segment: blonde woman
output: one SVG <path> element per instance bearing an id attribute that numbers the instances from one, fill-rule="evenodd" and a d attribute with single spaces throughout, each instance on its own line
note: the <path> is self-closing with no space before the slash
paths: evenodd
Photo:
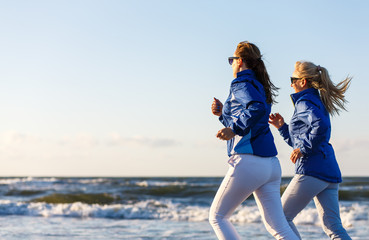
<path id="1" fill-rule="evenodd" d="M 230 94 L 224 105 L 215 98 L 211 108 L 214 115 L 218 117 L 224 127 L 218 131 L 217 137 L 222 140 L 227 140 L 229 160 L 229 169 L 217 192 L 210 209 L 209 221 L 219 239 L 233 240 L 241 239 L 236 230 L 229 220 L 230 216 L 240 204 L 253 194 L 265 225 L 270 234 L 277 239 L 294 240 L 299 239 L 289 225 L 283 213 L 280 196 L 281 170 L 273 137 L 269 127 L 268 121 L 272 103 L 277 89 L 270 80 L 259 50 L 257 46 L 248 42 L 239 43 L 233 56 L 228 58 L 229 63 L 232 67 L 234 78 L 230 85 Z"/>
<path id="2" fill-rule="evenodd" d="M 342 225 L 339 212 L 338 191 L 338 185 L 342 181 L 340 169 L 336 160 L 333 148 L 329 142 L 331 132 L 330 115 L 339 114 L 340 109 L 345 110 L 345 100 L 344 95 L 350 84 L 351 78 L 347 78 L 343 81 L 336 85 L 331 81 L 327 70 L 323 67 L 309 62 L 300 61 L 295 63 L 295 70 L 291 78 L 291 87 L 295 89 L 295 94 L 290 95 L 295 106 L 295 110 L 289 125 L 285 123 L 283 118 L 279 113 L 271 114 L 269 122 L 278 129 L 281 135 L 284 139 L 293 149 L 290 158 L 295 165 L 295 175 L 289 184 L 282 197 L 282 206 L 288 222 L 297 235 L 299 234 L 295 226 L 292 221 L 299 212 L 304 209 L 309 202 L 313 199 L 319 214 L 325 233 L 332 239 L 337 239 L 344 240 L 351 239 Z"/>

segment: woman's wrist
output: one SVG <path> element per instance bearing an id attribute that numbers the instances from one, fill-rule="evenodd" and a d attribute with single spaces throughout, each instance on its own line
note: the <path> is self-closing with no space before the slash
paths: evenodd
<path id="1" fill-rule="evenodd" d="M 287 124 L 284 123 L 279 127 L 276 129 L 281 130 L 282 128 L 283 127 Z"/>

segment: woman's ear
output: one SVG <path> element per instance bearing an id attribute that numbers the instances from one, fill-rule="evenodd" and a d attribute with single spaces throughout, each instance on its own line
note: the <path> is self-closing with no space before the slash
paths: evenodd
<path id="1" fill-rule="evenodd" d="M 242 58 L 238 58 L 240 59 L 236 59 L 239 61 L 237 62 L 239 67 L 241 67 L 243 63 L 243 62 Z"/>
<path id="2" fill-rule="evenodd" d="M 308 82 L 307 81 L 305 78 L 302 78 L 301 81 L 301 86 L 302 88 L 306 87 Z"/>
<path id="3" fill-rule="evenodd" d="M 248 67 L 246 63 L 246 61 L 245 63 L 242 58 L 236 60 L 240 60 L 236 63 L 238 63 L 238 67 L 242 70 L 248 69 Z"/>

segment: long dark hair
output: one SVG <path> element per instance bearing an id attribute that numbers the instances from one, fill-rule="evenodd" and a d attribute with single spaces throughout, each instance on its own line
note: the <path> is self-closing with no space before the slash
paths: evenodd
<path id="1" fill-rule="evenodd" d="M 235 52 L 236 56 L 241 58 L 245 63 L 247 68 L 251 69 L 255 72 L 257 80 L 263 85 L 266 96 L 266 102 L 270 104 L 276 103 L 275 98 L 277 95 L 278 88 L 271 82 L 270 78 L 263 61 L 262 56 L 258 47 L 254 44 L 247 41 L 244 41 L 239 43 Z"/>

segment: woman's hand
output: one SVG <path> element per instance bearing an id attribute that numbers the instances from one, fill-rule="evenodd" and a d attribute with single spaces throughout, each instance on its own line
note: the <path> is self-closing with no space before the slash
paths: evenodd
<path id="1" fill-rule="evenodd" d="M 231 128 L 224 128 L 220 130 L 219 130 L 216 136 L 218 138 L 222 140 L 229 140 L 233 138 L 236 134 L 233 132 Z"/>
<path id="2" fill-rule="evenodd" d="M 300 148 L 296 148 L 298 149 L 294 149 L 291 154 L 290 159 L 294 164 L 295 164 L 295 163 L 299 158 L 303 156 L 300 150 Z"/>
<path id="3" fill-rule="evenodd" d="M 283 126 L 285 122 L 284 121 L 283 117 L 278 113 L 274 113 L 276 114 L 270 114 L 269 119 L 270 119 L 269 122 L 271 124 L 278 129 Z"/>
<path id="4" fill-rule="evenodd" d="M 214 97 L 214 98 L 211 108 L 213 114 L 220 117 L 222 115 L 222 111 L 223 105 L 219 100 Z"/>

